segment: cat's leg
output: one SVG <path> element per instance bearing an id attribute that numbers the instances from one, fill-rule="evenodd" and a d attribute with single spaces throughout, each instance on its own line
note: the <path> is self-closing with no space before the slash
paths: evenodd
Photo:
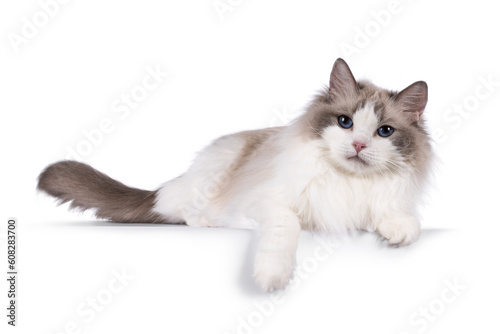
<path id="1" fill-rule="evenodd" d="M 211 175 L 193 175 L 193 173 L 187 173 L 179 177 L 164 184 L 159 192 L 155 211 L 166 217 L 172 217 L 190 226 L 203 227 L 213 227 L 218 226 L 214 213 L 215 209 L 213 205 L 213 200 L 221 190 L 224 184 L 219 179 L 212 178 Z"/>
<path id="2" fill-rule="evenodd" d="M 407 214 L 400 214 L 390 217 L 380 218 L 375 225 L 376 231 L 392 245 L 408 245 L 417 240 L 420 234 L 420 222 L 414 217 Z"/>
<path id="3" fill-rule="evenodd" d="M 154 211 L 168 217 L 176 217 L 190 226 L 205 227 L 219 226 L 216 218 L 218 209 L 213 206 L 220 196 L 224 194 L 233 176 L 235 167 L 243 149 L 248 143 L 240 133 L 219 138 L 200 152 L 187 172 L 180 176 L 163 184 L 158 191 L 156 203 Z"/>
<path id="4" fill-rule="evenodd" d="M 290 210 L 283 208 L 273 208 L 270 215 L 260 221 L 258 246 L 254 266 L 254 277 L 258 285 L 267 291 L 282 289 L 287 285 L 291 278 L 294 266 L 298 240 L 300 232 L 300 225 L 297 216 Z"/>

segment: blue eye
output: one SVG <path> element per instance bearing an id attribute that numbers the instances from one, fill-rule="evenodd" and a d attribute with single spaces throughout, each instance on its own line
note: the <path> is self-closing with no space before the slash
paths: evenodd
<path id="1" fill-rule="evenodd" d="M 385 125 L 381 127 L 376 131 L 382 137 L 388 137 L 394 133 L 394 128 L 393 128 L 390 126 Z"/>
<path id="2" fill-rule="evenodd" d="M 342 115 L 338 117 L 338 121 L 340 126 L 346 129 L 351 128 L 353 125 L 353 121 L 349 117 Z"/>

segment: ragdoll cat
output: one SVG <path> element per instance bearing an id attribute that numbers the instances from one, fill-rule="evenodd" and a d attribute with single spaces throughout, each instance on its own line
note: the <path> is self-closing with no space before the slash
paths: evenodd
<path id="1" fill-rule="evenodd" d="M 255 281 L 265 290 L 283 289 L 289 281 L 293 270 L 300 229 L 338 232 L 352 230 L 375 230 L 392 245 L 408 245 L 419 237 L 420 226 L 416 210 L 430 167 L 432 155 L 430 141 L 421 117 L 427 102 L 427 84 L 422 81 L 416 82 L 400 92 L 388 91 L 365 81 L 356 81 L 344 60 L 338 58 L 331 73 L 329 86 L 317 95 L 304 113 L 287 126 L 240 132 L 218 138 L 200 153 L 186 173 L 164 184 L 158 190 L 148 191 L 128 187 L 85 164 L 73 161 L 61 161 L 47 167 L 39 177 L 38 188 L 55 197 L 62 203 L 70 201 L 71 207 L 83 210 L 94 208 L 97 217 L 120 222 L 159 223 L 185 223 L 192 226 L 257 228 L 259 237 L 254 266 Z"/>

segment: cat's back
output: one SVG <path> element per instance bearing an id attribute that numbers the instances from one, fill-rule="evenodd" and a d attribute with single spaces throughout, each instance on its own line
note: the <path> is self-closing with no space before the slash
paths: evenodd
<path id="1" fill-rule="evenodd" d="M 189 225 L 202 226 L 220 226 L 218 218 L 221 208 L 228 200 L 228 195 L 239 189 L 242 179 L 248 179 L 242 176 L 249 173 L 256 175 L 256 171 L 250 172 L 247 167 L 257 159 L 261 168 L 265 169 L 263 162 L 266 156 L 272 155 L 272 148 L 273 136 L 277 136 L 283 129 L 283 126 L 264 129 L 245 131 L 223 136 L 215 140 L 198 154 L 189 170 L 183 175 L 164 184 L 158 193 L 156 211 L 170 217 L 179 217 Z"/>
<path id="2" fill-rule="evenodd" d="M 195 162 L 199 167 L 205 170 L 212 165 L 218 170 L 222 168 L 229 173 L 242 167 L 250 160 L 255 157 L 267 147 L 266 143 L 274 136 L 280 133 L 284 127 L 272 127 L 261 129 L 244 131 L 231 134 L 220 137 L 215 140 L 199 154 Z"/>

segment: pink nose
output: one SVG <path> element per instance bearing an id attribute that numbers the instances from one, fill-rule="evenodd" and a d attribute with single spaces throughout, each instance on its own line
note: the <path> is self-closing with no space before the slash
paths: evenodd
<path id="1" fill-rule="evenodd" d="M 357 153 L 359 153 L 362 149 L 366 148 L 366 144 L 362 142 L 354 141 L 353 143 L 353 147 L 354 146 Z"/>

